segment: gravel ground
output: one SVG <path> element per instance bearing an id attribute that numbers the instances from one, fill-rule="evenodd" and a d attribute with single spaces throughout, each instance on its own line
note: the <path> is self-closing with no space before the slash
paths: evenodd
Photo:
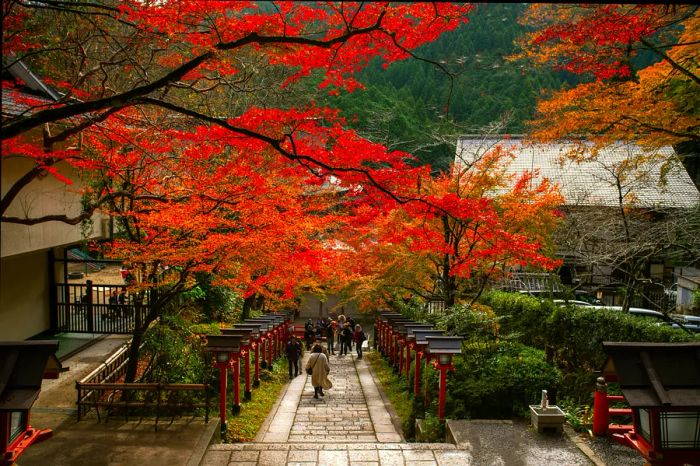
<path id="1" fill-rule="evenodd" d="M 606 466 L 642 466 L 646 464 L 645 460 L 642 457 L 636 450 L 622 445 L 618 443 L 609 437 L 592 437 L 587 435 L 579 434 L 579 438 L 585 443 Z"/>

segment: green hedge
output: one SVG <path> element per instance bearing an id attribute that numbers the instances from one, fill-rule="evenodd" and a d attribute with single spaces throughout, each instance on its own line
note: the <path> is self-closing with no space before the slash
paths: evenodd
<path id="1" fill-rule="evenodd" d="M 571 367 L 592 370 L 600 370 L 606 359 L 602 346 L 603 341 L 655 342 L 672 342 L 693 341 L 695 337 L 682 330 L 663 325 L 651 319 L 642 318 L 615 310 L 586 308 L 565 307 L 556 309 L 549 317 L 546 324 L 546 339 L 548 346 L 552 348 L 556 359 L 565 363 Z"/>
<path id="2" fill-rule="evenodd" d="M 588 400 L 592 393 L 597 371 L 601 370 L 606 358 L 602 345 L 602 341 L 669 342 L 694 341 L 700 338 L 681 330 L 662 325 L 655 321 L 608 309 L 566 307 L 560 308 L 549 300 L 541 301 L 536 298 L 518 293 L 491 292 L 484 295 L 482 302 L 492 307 L 493 311 L 500 317 L 501 333 L 518 342 L 544 349 L 547 353 L 547 360 L 556 364 L 562 370 L 562 395 L 580 401 Z"/>
<path id="3" fill-rule="evenodd" d="M 545 338 L 546 321 L 555 308 L 554 304 L 550 301 L 542 301 L 529 295 L 496 291 L 484 293 L 480 301 L 490 307 L 500 319 L 501 333 L 515 335 L 519 341 L 527 345 L 544 349 L 546 343 Z"/>
<path id="4" fill-rule="evenodd" d="M 560 380 L 559 370 L 546 362 L 544 351 L 520 344 L 500 341 L 496 343 L 465 345 L 463 357 L 455 358 L 455 371 L 448 376 L 446 410 L 451 418 L 510 418 L 515 415 L 523 415 L 529 409 L 528 405 L 539 401 L 542 389 L 555 390 Z"/>

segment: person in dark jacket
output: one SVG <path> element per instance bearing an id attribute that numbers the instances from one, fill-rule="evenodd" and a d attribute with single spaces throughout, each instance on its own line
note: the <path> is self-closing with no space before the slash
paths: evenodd
<path id="1" fill-rule="evenodd" d="M 304 337 L 306 344 L 306 350 L 310 350 L 313 343 L 315 339 L 315 332 L 313 326 L 307 326 L 304 333 Z"/>
<path id="2" fill-rule="evenodd" d="M 286 356 L 288 360 L 289 378 L 291 379 L 299 375 L 299 362 L 301 355 L 302 349 L 301 344 L 293 334 L 288 341 L 286 345 Z M 292 376 L 292 368 L 294 368 L 294 376 Z"/>
<path id="3" fill-rule="evenodd" d="M 335 342 L 335 335 L 333 321 L 329 319 L 327 323 L 326 328 L 326 336 L 327 340 L 328 352 L 333 355 L 335 354 L 334 348 Z"/>
<path id="4" fill-rule="evenodd" d="M 351 341 L 352 343 L 353 332 L 348 322 L 346 322 L 342 328 L 341 343 L 341 348 L 340 355 L 347 355 L 349 350 L 351 349 Z"/>
<path id="5" fill-rule="evenodd" d="M 363 355 L 362 350 L 362 344 L 366 339 L 366 335 L 359 324 L 356 324 L 353 335 L 353 339 L 356 347 L 357 355 L 358 359 L 362 359 Z"/>

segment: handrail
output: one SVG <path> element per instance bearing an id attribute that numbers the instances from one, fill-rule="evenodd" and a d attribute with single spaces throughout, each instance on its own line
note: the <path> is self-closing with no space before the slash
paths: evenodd
<path id="1" fill-rule="evenodd" d="M 190 408 L 194 409 L 205 408 L 205 423 L 208 423 L 209 417 L 210 398 L 211 386 L 204 384 L 172 384 L 150 383 L 110 383 L 76 382 L 76 387 L 78 394 L 78 421 L 80 421 L 83 411 L 87 412 L 91 408 L 95 408 L 99 421 L 100 417 L 100 407 L 107 408 L 108 412 L 114 408 L 123 408 L 126 422 L 128 420 L 129 408 L 139 407 L 144 408 L 155 408 L 155 429 L 157 430 L 161 407 L 172 408 Z M 168 397 L 163 402 L 163 392 L 183 392 L 181 391 L 204 392 L 205 402 L 201 403 L 173 401 Z M 137 391 L 155 393 L 155 401 L 147 397 L 142 400 L 132 400 L 133 393 Z"/>

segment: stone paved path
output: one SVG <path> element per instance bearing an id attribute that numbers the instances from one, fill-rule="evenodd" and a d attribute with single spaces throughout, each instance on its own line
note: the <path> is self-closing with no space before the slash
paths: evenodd
<path id="1" fill-rule="evenodd" d="M 210 446 L 201 464 L 210 466 L 229 465 L 249 465 L 272 466 L 280 465 L 379 466 L 409 465 L 426 466 L 471 465 L 471 455 L 451 444 L 415 444 L 403 443 L 403 438 L 397 430 L 366 363 L 354 355 L 330 356 L 332 389 L 325 391 L 326 397 L 315 400 L 309 378 L 305 373 L 292 380 L 260 430 L 255 442 L 242 444 L 219 444 Z"/>

